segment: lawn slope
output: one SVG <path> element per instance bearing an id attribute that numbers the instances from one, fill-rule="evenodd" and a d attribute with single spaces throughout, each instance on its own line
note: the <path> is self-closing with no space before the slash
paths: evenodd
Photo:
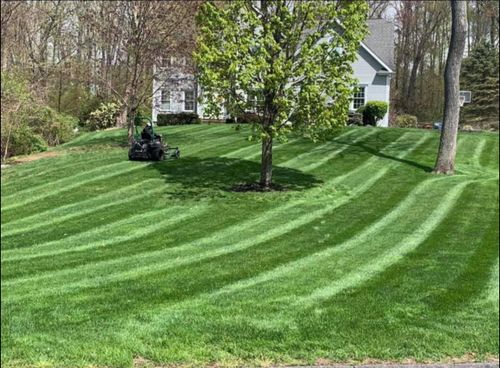
<path id="1" fill-rule="evenodd" d="M 151 163 L 126 161 L 125 130 L 88 133 L 56 149 L 57 155 L 2 170 L 1 266 L 2 280 L 2 365 L 63 367 L 92 366 L 128 367 L 139 357 L 162 364 L 221 365 L 284 363 L 313 363 L 319 359 L 335 361 L 390 360 L 440 361 L 462 357 L 482 361 L 498 356 L 498 144 L 498 134 L 460 134 L 456 176 L 436 176 L 431 173 L 440 136 L 434 131 L 364 128 L 346 130 L 333 140 L 315 144 L 298 136 L 274 147 L 274 180 L 288 189 L 278 193 L 241 193 L 230 191 L 235 185 L 258 180 L 260 147 L 246 140 L 248 128 L 237 130 L 227 125 L 198 125 L 160 128 L 170 143 L 181 148 L 181 160 Z"/>

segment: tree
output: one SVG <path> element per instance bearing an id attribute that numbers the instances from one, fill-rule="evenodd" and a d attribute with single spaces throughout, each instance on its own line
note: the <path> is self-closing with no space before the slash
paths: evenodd
<path id="1" fill-rule="evenodd" d="M 473 49 L 470 56 L 463 60 L 461 75 L 461 90 L 471 90 L 473 98 L 471 103 L 464 106 L 461 112 L 462 116 L 462 120 L 473 121 L 481 121 L 498 122 L 499 116 L 499 69 L 498 50 L 494 48 L 491 44 L 484 42 Z"/>
<path id="2" fill-rule="evenodd" d="M 116 2 L 103 2 L 92 12 L 88 14 L 92 18 L 91 29 L 98 39 L 97 49 L 90 52 L 95 55 L 96 69 L 92 74 L 97 85 L 104 90 L 110 91 L 114 98 L 120 102 L 121 106 L 119 125 L 128 127 L 128 139 L 132 140 L 134 132 L 134 119 L 140 106 L 154 94 L 152 90 L 154 78 L 158 78 L 160 74 L 165 74 L 165 70 L 157 67 L 172 55 L 182 54 L 183 50 L 192 50 L 188 43 L 194 42 L 193 32 L 190 28 L 190 16 L 196 13 L 199 3 L 195 1 L 185 3 L 180 2 L 118 1 Z"/>
<path id="3" fill-rule="evenodd" d="M 278 0 L 257 2 L 249 0 L 236 0 L 219 7 L 210 1 L 203 5 L 198 17 L 200 32 L 195 56 L 207 114 L 219 116 L 222 100 L 228 111 L 234 114 L 242 113 L 250 109 L 256 111 L 258 118 L 253 126 L 254 138 L 260 138 L 262 145 L 260 184 L 264 189 L 272 185 L 272 148 L 274 139 L 282 139 L 292 130 L 299 131 L 313 139 L 317 139 L 333 128 L 345 124 L 349 103 L 354 85 L 351 63 L 355 60 L 359 44 L 366 34 L 367 4 L 363 1 L 296 1 Z"/>
<path id="4" fill-rule="evenodd" d="M 451 37 L 444 77 L 445 85 L 445 94 L 444 117 L 443 126 L 441 134 L 438 154 L 434 172 L 444 174 L 453 174 L 456 153 L 457 135 L 460 109 L 459 102 L 460 76 L 460 70 L 464 52 L 467 32 L 466 9 L 466 3 L 462 1 L 457 1 L 451 0 L 452 20 L 452 26 Z"/>
<path id="5" fill-rule="evenodd" d="M 383 18 L 383 17 L 386 12 L 391 6 L 391 2 L 386 0 L 367 0 L 367 1 L 369 8 L 368 18 L 373 19 L 378 19 Z"/>

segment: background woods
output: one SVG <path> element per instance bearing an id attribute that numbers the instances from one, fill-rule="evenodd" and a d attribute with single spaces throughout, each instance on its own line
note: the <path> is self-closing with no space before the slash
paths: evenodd
<path id="1" fill-rule="evenodd" d="M 422 121 L 441 120 L 444 100 L 444 86 L 443 77 L 451 31 L 451 11 L 449 1 L 404 0 L 406 1 L 370 1 L 373 15 L 392 19 L 395 24 L 395 56 L 396 72 L 393 79 L 391 108 L 393 115 L 404 113 L 415 115 Z M 489 63 L 493 65 L 498 58 L 499 3 L 495 1 L 483 0 L 467 0 L 467 19 L 468 23 L 464 66 L 468 65 L 466 71 L 462 76 L 462 90 L 473 90 L 473 102 L 464 109 L 470 111 L 488 110 L 488 114 L 484 116 L 473 116 L 464 113 L 461 118 L 463 123 L 472 123 L 464 120 L 465 117 L 485 121 L 498 127 L 498 94 L 491 92 L 488 98 L 476 98 L 481 89 L 474 86 L 481 83 L 471 75 L 483 69 L 478 59 L 473 58 L 478 49 L 485 47 L 489 49 Z M 498 85 L 498 61 L 495 67 L 491 67 L 480 73 L 483 81 L 488 79 L 490 85 Z"/>

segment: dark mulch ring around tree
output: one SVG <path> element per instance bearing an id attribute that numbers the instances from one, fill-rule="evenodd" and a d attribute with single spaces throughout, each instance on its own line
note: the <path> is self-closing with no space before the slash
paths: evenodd
<path id="1" fill-rule="evenodd" d="M 274 183 L 269 186 L 263 186 L 257 182 L 250 183 L 241 183 L 237 184 L 230 188 L 230 191 L 237 192 L 274 192 L 276 191 L 281 192 L 286 191 L 289 189 L 282 185 L 278 184 L 274 184 Z"/>

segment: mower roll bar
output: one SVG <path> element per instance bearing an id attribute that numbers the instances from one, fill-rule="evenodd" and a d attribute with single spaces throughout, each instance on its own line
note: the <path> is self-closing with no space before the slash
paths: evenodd
<path id="1" fill-rule="evenodd" d="M 134 122 L 135 131 L 136 139 L 139 140 L 140 138 L 140 132 L 139 134 L 137 127 L 139 123 L 143 120 L 147 120 L 150 125 L 151 125 L 151 129 L 152 137 L 154 137 L 154 129 L 152 121 L 149 117 L 145 116 L 139 116 L 139 115 L 135 117 Z"/>

